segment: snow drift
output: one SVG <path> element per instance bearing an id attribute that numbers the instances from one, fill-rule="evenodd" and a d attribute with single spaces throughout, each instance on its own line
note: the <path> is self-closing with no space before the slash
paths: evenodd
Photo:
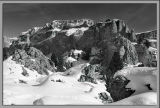
<path id="1" fill-rule="evenodd" d="M 100 99 L 98 94 L 102 92 L 105 92 L 108 96 L 109 97 L 110 96 L 108 92 L 106 92 L 105 84 L 101 82 L 98 82 L 98 84 L 94 84 L 89 82 L 78 82 L 78 79 L 82 73 L 81 74 L 81 70 L 84 64 L 78 65 L 74 67 L 63 73 L 59 72 L 50 74 L 49 76 L 44 75 L 40 75 L 38 72 L 30 70 L 26 68 L 22 65 L 16 63 L 15 61 L 11 60 L 11 57 L 4 61 L 4 66 L 3 64 L 4 70 L 4 80 L 3 84 L 4 86 L 3 95 L 4 105 L 36 105 L 40 104 L 35 100 L 42 100 L 44 105 L 57 105 L 78 104 L 95 104 L 100 105 L 98 104 L 103 104 L 101 99 Z M 22 73 L 23 73 L 23 69 L 22 68 L 26 69 L 28 75 L 24 76 Z M 70 73 L 69 72 L 73 74 L 67 74 L 65 73 Z"/>

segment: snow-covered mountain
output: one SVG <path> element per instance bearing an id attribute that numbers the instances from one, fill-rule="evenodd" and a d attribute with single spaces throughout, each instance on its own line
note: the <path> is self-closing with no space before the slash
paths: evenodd
<path id="1" fill-rule="evenodd" d="M 93 104 L 99 105 L 103 104 L 110 105 L 115 104 L 146 105 L 151 105 L 156 104 L 157 80 L 157 49 L 151 43 L 157 39 L 156 35 L 150 36 L 150 32 L 136 34 L 133 29 L 129 29 L 127 24 L 123 20 L 115 19 L 107 19 L 103 22 L 95 22 L 89 19 L 81 19 L 79 20 L 54 20 L 50 23 L 46 23 L 43 27 L 34 27 L 22 33 L 10 42 L 9 47 L 4 47 L 3 50 L 3 75 L 4 79 L 3 83 L 4 87 L 3 94 L 4 92 L 3 103 L 6 105 L 48 105 L 77 104 L 81 105 L 86 104 L 92 105 Z M 150 96 L 154 99 L 152 100 L 146 97 Z M 134 101 L 139 98 L 141 102 Z"/>

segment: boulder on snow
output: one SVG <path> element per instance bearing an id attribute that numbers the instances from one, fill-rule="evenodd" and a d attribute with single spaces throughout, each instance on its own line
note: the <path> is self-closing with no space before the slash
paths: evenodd
<path id="1" fill-rule="evenodd" d="M 83 75 L 82 74 L 78 80 L 80 82 L 91 82 L 92 83 L 97 84 L 96 80 L 91 77 Z"/>
<path id="2" fill-rule="evenodd" d="M 44 105 L 43 99 L 39 98 L 41 99 L 36 99 L 38 100 L 33 101 L 33 105 Z"/>
<path id="3" fill-rule="evenodd" d="M 27 71 L 24 67 L 22 67 L 23 73 L 22 71 L 22 75 L 26 76 L 30 76 L 29 75 Z"/>
<path id="4" fill-rule="evenodd" d="M 106 104 L 114 102 L 113 101 L 113 99 L 104 92 L 102 92 L 98 94 L 100 99 L 102 100 L 102 103 Z"/>

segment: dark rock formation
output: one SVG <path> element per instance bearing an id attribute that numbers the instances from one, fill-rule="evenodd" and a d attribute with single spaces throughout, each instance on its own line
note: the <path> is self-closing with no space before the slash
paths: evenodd
<path id="1" fill-rule="evenodd" d="M 3 60 L 7 59 L 10 55 L 9 50 L 9 48 L 8 47 L 4 47 L 3 50 Z"/>
<path id="2" fill-rule="evenodd" d="M 102 92 L 98 94 L 100 99 L 102 100 L 102 103 L 107 104 L 108 103 L 112 103 L 113 101 L 113 99 L 104 92 Z"/>
<path id="3" fill-rule="evenodd" d="M 55 71 L 54 67 L 54 63 L 49 60 L 49 58 L 47 58 L 47 57 L 43 55 L 43 53 L 35 48 L 31 47 L 25 50 L 23 49 L 19 49 L 15 50 L 15 52 L 12 56 L 12 60 L 17 61 L 15 62 L 19 63 L 32 70 L 36 70 L 39 74 L 47 74 L 48 76 L 48 71 L 46 70 L 49 70 L 53 72 Z M 26 75 L 26 72 L 22 73 L 22 74 Z"/>
<path id="4" fill-rule="evenodd" d="M 82 59 L 89 60 L 91 56 L 91 51 L 93 47 L 96 47 L 101 50 L 100 54 L 98 54 L 94 55 L 94 58 L 99 58 L 97 59 L 92 59 L 91 63 L 100 63 L 104 68 L 105 66 L 104 71 L 108 71 L 108 69 L 113 73 L 120 69 L 117 65 L 113 65 L 113 64 L 117 64 L 123 67 L 125 63 L 126 64 L 136 64 L 137 60 L 137 56 L 134 48 L 129 40 L 134 41 L 134 31 L 132 30 L 130 31 L 128 27 L 124 22 L 124 21 L 116 19 L 111 20 L 109 19 L 104 22 L 95 24 L 92 20 L 84 19 L 86 20 L 76 20 L 72 21 L 60 20 L 56 20 L 51 23 L 47 23 L 44 27 L 39 28 L 35 30 L 35 28 L 30 30 L 25 34 L 19 36 L 17 41 L 14 42 L 11 46 L 13 50 L 17 48 L 25 49 L 23 48 L 27 45 L 29 45 L 38 49 L 42 51 L 42 53 L 50 58 L 55 64 L 57 68 L 57 71 L 64 71 L 64 67 L 63 54 L 72 49 L 79 49 L 85 51 L 82 55 Z M 67 30 L 71 29 L 72 28 L 80 28 L 83 27 L 88 27 L 88 28 L 84 33 L 79 36 L 75 35 L 74 34 L 69 36 L 66 34 Z M 54 31 L 55 29 L 54 28 L 61 30 L 59 31 Z M 120 58 L 115 60 L 111 60 L 115 58 Z M 68 28 L 66 29 L 64 31 L 64 28 Z M 112 66 L 112 69 L 109 67 Z M 112 61 L 112 64 L 110 64 L 111 62 Z"/>
<path id="5" fill-rule="evenodd" d="M 157 54 L 154 54 L 157 52 L 153 52 L 156 50 L 153 51 L 149 49 L 152 47 L 147 47 L 146 45 L 142 44 L 136 44 L 135 47 L 138 54 L 139 63 L 140 61 L 144 66 L 149 67 L 157 67 L 157 57 L 156 59 Z"/>
<path id="6" fill-rule="evenodd" d="M 42 98 L 38 99 L 34 101 L 33 100 L 33 105 L 44 105 L 44 102 Z"/>
<path id="7" fill-rule="evenodd" d="M 103 75 L 101 72 L 102 72 L 102 69 L 100 65 L 91 65 L 84 67 L 82 70 L 82 74 L 78 80 L 78 81 L 83 82 L 87 81 L 92 83 L 96 83 L 94 84 L 98 83 L 95 81 L 98 79 L 102 79 Z"/>
<path id="8" fill-rule="evenodd" d="M 23 80 L 20 80 L 19 78 L 19 83 L 27 84 L 27 82 Z"/>
<path id="9" fill-rule="evenodd" d="M 128 97 L 132 95 L 135 91 L 135 90 L 130 89 L 132 88 L 126 88 L 126 86 L 130 81 L 124 77 L 122 76 L 118 76 L 114 78 L 110 80 L 110 81 L 109 85 L 106 85 L 107 90 L 110 94 L 114 102 Z"/>
<path id="10" fill-rule="evenodd" d="M 153 30 L 151 31 L 150 31 L 139 33 L 136 34 L 137 40 L 137 44 L 135 46 L 136 50 L 138 54 L 138 58 L 140 62 L 142 62 L 144 66 L 155 67 L 157 66 L 157 62 L 156 58 L 157 54 L 156 48 L 157 50 L 157 30 Z M 150 50 L 151 49 L 153 50 Z"/>
<path id="11" fill-rule="evenodd" d="M 26 69 L 23 67 L 22 66 L 23 73 L 22 71 L 22 75 L 27 76 L 29 76 L 29 74 L 28 74 Z"/>
<path id="12" fill-rule="evenodd" d="M 137 40 L 136 35 L 134 30 L 132 29 L 130 34 L 130 38 L 131 42 L 137 42 Z"/>
<path id="13" fill-rule="evenodd" d="M 79 61 L 79 60 L 82 56 L 82 51 L 80 50 L 76 50 L 72 49 L 72 50 L 68 52 L 68 51 L 62 55 L 63 57 L 63 67 L 67 68 L 66 69 L 66 70 L 76 65 Z"/>
<path id="14" fill-rule="evenodd" d="M 103 53 L 101 48 L 96 47 L 92 47 L 90 53 L 90 58 L 89 56 L 90 60 L 89 58 L 89 63 L 93 65 L 96 64 L 100 64 L 103 60 L 102 55 L 103 57 Z"/>
<path id="15" fill-rule="evenodd" d="M 95 57 L 93 58 L 98 58 L 95 62 L 95 59 L 92 59 L 91 63 L 98 62 L 96 63 L 101 63 L 103 67 L 105 67 L 104 71 L 108 71 L 110 65 L 111 67 L 112 65 L 112 70 L 110 72 L 114 73 L 115 72 L 119 69 L 120 69 L 126 64 L 136 64 L 138 61 L 138 59 L 136 51 L 130 40 L 134 40 L 128 37 L 126 37 L 127 33 L 131 33 L 130 32 L 127 27 L 127 25 L 125 25 L 123 21 L 117 20 L 107 20 L 106 22 L 97 24 L 97 25 L 90 27 L 90 29 L 85 32 L 83 36 L 77 42 L 78 45 L 77 46 L 85 52 L 86 49 L 90 51 L 89 53 L 91 53 L 91 48 L 96 47 L 101 50 L 101 53 L 93 56 Z M 120 55 L 122 51 L 121 49 L 122 46 L 124 50 L 124 55 Z M 118 60 L 111 60 L 114 58 L 119 58 L 119 60 L 117 59 Z M 131 34 L 134 35 L 133 31 L 132 30 Z M 114 64 L 118 64 L 119 65 L 113 65 Z M 112 61 L 112 64 L 110 64 L 111 62 Z M 115 24 L 116 22 L 117 24 L 117 25 Z M 89 55 L 92 56 L 91 54 Z M 118 57 L 115 57 L 116 56 Z M 113 69 L 114 68 L 116 69 Z M 114 63 L 113 62 L 114 61 Z"/>
<path id="16" fill-rule="evenodd" d="M 117 48 L 120 55 L 120 58 L 123 60 L 124 64 L 129 64 L 133 65 L 137 63 L 138 61 L 138 57 L 136 56 L 138 56 L 135 48 L 133 44 L 132 46 L 131 40 L 130 42 L 127 38 L 121 37 L 119 38 L 118 38 L 115 40 L 116 44 L 115 45 Z"/>
<path id="17" fill-rule="evenodd" d="M 104 68 L 103 70 L 105 75 L 106 75 L 106 79 L 108 83 L 108 80 L 110 80 L 116 71 L 122 69 L 125 65 L 129 64 L 134 65 L 138 62 L 138 57 L 136 56 L 138 56 L 134 46 L 133 46 L 129 40 L 124 37 L 118 37 L 111 41 L 110 42 L 106 40 L 102 42 L 99 46 L 99 48 L 103 48 L 101 49 L 102 51 L 102 55 L 101 57 L 102 61 L 101 63 Z"/>
<path id="18" fill-rule="evenodd" d="M 82 74 L 78 80 L 80 82 L 90 82 L 96 84 L 97 84 L 96 80 L 90 77 L 83 75 Z"/>
<path id="19" fill-rule="evenodd" d="M 153 30 L 151 31 L 138 33 L 136 35 L 137 41 L 138 43 L 142 43 L 144 41 L 142 40 L 149 39 L 153 39 L 157 40 L 157 30 Z"/>

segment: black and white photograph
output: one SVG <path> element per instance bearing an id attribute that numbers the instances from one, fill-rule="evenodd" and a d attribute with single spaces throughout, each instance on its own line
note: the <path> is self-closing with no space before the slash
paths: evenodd
<path id="1" fill-rule="evenodd" d="M 158 2 L 107 2 L 67 2 L 29 2 L 3 3 L 2 6 L 2 85 L 2 104 L 5 106 L 15 106 L 22 105 L 26 106 L 69 105 L 98 105 L 107 106 L 113 105 L 123 106 L 121 105 L 141 106 L 158 105 L 158 96 L 159 56 L 159 44 L 158 40 L 159 36 L 159 16 L 157 15 L 158 7 Z"/>

